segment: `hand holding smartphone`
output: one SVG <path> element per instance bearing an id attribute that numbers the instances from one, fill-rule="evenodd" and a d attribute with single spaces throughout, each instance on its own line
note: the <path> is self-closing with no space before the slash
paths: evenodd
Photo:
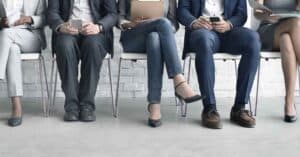
<path id="1" fill-rule="evenodd" d="M 82 28 L 83 23 L 82 20 L 71 20 L 70 23 L 71 27 L 78 30 L 81 30 Z"/>

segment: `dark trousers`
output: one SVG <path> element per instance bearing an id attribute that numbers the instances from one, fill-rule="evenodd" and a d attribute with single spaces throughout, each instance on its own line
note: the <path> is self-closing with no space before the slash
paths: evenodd
<path id="1" fill-rule="evenodd" d="M 196 52 L 196 68 L 198 77 L 198 81 L 200 86 L 201 94 L 207 96 L 203 101 L 204 106 L 207 108 L 216 108 L 216 102 L 214 90 L 215 82 L 215 67 L 213 57 L 214 52 L 224 52 L 229 53 L 235 55 L 241 55 L 242 57 L 239 65 L 238 72 L 238 76 L 236 88 L 236 96 L 234 105 L 238 108 L 243 108 L 248 102 L 258 66 L 259 62 L 260 52 L 261 45 L 259 37 L 257 33 L 246 28 L 239 27 L 241 28 L 235 28 L 232 30 L 223 34 L 222 34 L 204 29 L 195 30 L 191 32 L 191 36 L 190 41 L 192 49 Z"/>
<path id="2" fill-rule="evenodd" d="M 61 34 L 57 36 L 55 45 L 56 49 L 57 61 L 58 68 L 62 82 L 62 89 L 65 95 L 65 111 L 69 112 L 73 111 L 78 112 L 83 109 L 95 110 L 95 102 L 94 98 L 96 93 L 100 70 L 102 62 L 105 57 L 107 52 L 103 46 L 104 40 L 104 36 L 103 34 L 87 36 L 82 36 L 80 35 L 76 36 Z M 81 60 L 81 67 L 80 72 L 81 76 L 78 80 L 78 65 Z"/>
<path id="3" fill-rule="evenodd" d="M 174 33 L 174 29 L 170 21 L 166 18 L 163 18 L 147 22 L 140 24 L 133 29 L 122 32 L 121 37 L 121 42 L 125 52 L 147 53 L 148 71 L 148 99 L 149 103 L 160 103 L 161 99 L 161 94 L 163 73 L 164 63 L 165 63 L 169 78 L 172 78 L 177 75 L 182 73 L 182 69 L 177 49 Z"/>

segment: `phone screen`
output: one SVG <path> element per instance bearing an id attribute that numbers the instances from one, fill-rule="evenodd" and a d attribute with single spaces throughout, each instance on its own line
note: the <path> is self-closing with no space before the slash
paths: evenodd
<path id="1" fill-rule="evenodd" d="M 209 18 L 211 22 L 217 22 L 221 21 L 219 17 L 211 17 Z"/>

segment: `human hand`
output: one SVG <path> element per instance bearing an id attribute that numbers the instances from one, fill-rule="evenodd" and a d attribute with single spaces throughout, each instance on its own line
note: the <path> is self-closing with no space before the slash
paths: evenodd
<path id="1" fill-rule="evenodd" d="M 27 24 L 32 24 L 33 22 L 31 17 L 29 16 L 21 15 L 19 20 L 17 20 L 14 24 L 14 26 L 22 25 Z"/>
<path id="2" fill-rule="evenodd" d="M 200 28 L 211 30 L 213 29 L 212 24 L 208 18 L 206 17 L 200 16 L 202 17 L 200 17 L 193 23 L 192 28 L 195 29 L 202 29 Z"/>
<path id="3" fill-rule="evenodd" d="M 7 17 L 2 17 L 0 21 L 0 28 L 4 28 L 9 27 L 8 25 L 8 21 Z"/>
<path id="4" fill-rule="evenodd" d="M 85 23 L 80 31 L 81 34 L 86 35 L 94 35 L 99 34 L 102 30 L 102 26 L 101 26 L 97 24 L 91 23 Z"/>
<path id="5" fill-rule="evenodd" d="M 229 22 L 226 21 L 221 18 L 220 21 L 216 22 L 214 22 L 212 23 L 213 27 L 214 30 L 220 33 L 224 33 L 230 30 L 231 30 L 231 26 Z"/>
<path id="6" fill-rule="evenodd" d="M 73 28 L 69 22 L 67 22 L 63 24 L 59 27 L 59 32 L 67 34 L 76 35 L 80 34 L 79 33 L 79 31 L 77 29 Z"/>

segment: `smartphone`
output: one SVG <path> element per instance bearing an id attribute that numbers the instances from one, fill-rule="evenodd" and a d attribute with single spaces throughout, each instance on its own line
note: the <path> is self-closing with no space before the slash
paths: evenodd
<path id="1" fill-rule="evenodd" d="M 209 20 L 210 18 L 210 22 L 220 22 L 221 21 L 220 17 L 210 17 Z"/>
<path id="2" fill-rule="evenodd" d="M 70 23 L 71 27 L 72 27 L 79 30 L 82 28 L 82 24 L 83 24 L 82 20 L 71 20 Z"/>

